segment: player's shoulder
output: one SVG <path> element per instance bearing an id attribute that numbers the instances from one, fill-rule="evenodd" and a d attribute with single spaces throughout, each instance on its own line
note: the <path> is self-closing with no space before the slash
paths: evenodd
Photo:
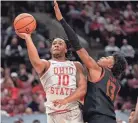
<path id="1" fill-rule="evenodd" d="M 79 65 L 83 65 L 78 61 L 73 61 L 73 63 Z"/>
<path id="2" fill-rule="evenodd" d="M 76 67 L 77 68 L 81 68 L 82 69 L 83 68 L 82 64 L 78 61 L 73 61 L 73 62 Z"/>
<path id="3" fill-rule="evenodd" d="M 50 61 L 43 59 L 41 59 L 41 62 L 46 65 L 46 66 L 48 69 L 50 65 Z"/>
<path id="4" fill-rule="evenodd" d="M 48 63 L 48 60 L 42 59 L 41 58 L 41 62 Z"/>

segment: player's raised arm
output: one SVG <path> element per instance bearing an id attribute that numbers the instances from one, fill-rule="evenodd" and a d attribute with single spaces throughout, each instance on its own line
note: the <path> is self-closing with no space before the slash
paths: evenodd
<path id="1" fill-rule="evenodd" d="M 39 55 L 38 54 L 37 50 L 33 42 L 30 34 L 22 33 L 20 33 L 16 32 L 16 33 L 18 36 L 26 41 L 27 49 L 30 61 L 32 65 L 38 74 L 41 75 L 44 70 L 47 66 L 48 65 L 48 61 L 40 59 Z"/>
<path id="2" fill-rule="evenodd" d="M 60 22 L 62 25 L 67 35 L 69 40 L 71 43 L 73 47 L 77 52 L 77 53 L 83 62 L 86 66 L 87 68 L 92 69 L 90 68 L 94 69 L 98 69 L 97 70 L 101 69 L 93 58 L 90 57 L 87 51 L 83 48 L 82 47 L 80 44 L 79 40 L 77 36 L 73 30 L 67 23 L 64 19 L 61 13 L 57 3 L 56 0 L 54 0 L 54 8 L 56 17 L 59 22 L 60 20 Z"/>

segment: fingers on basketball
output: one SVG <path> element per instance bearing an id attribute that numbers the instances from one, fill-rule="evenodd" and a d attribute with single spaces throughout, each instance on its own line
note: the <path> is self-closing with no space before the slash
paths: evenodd
<path id="1" fill-rule="evenodd" d="M 36 21 L 34 17 L 30 14 L 26 13 L 23 13 L 19 15 L 15 18 L 14 23 L 14 28 L 16 32 L 20 33 L 24 33 L 31 34 L 36 28 Z"/>

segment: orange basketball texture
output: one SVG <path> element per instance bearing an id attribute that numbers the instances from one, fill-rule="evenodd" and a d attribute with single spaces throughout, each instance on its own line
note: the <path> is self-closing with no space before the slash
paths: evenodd
<path id="1" fill-rule="evenodd" d="M 31 34 L 36 28 L 36 22 L 35 18 L 31 15 L 27 13 L 23 13 L 19 15 L 15 18 L 14 23 L 14 27 L 16 31 L 20 33 L 24 33 Z"/>

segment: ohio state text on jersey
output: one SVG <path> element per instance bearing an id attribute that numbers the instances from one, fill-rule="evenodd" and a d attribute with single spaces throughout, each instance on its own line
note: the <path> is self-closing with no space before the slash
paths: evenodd
<path id="1" fill-rule="evenodd" d="M 63 99 L 67 97 L 73 93 L 76 89 L 77 88 L 76 75 L 77 70 L 76 67 L 72 61 L 58 62 L 60 61 L 49 60 L 50 64 L 50 66 L 49 68 L 43 75 L 40 79 L 41 82 L 43 86 L 44 90 L 46 93 L 47 102 L 45 104 L 46 108 L 46 112 L 49 113 L 55 112 L 66 111 L 72 110 L 76 108 L 78 108 L 78 102 L 76 101 L 69 103 L 59 108 L 58 106 L 55 107 L 52 102 L 54 100 L 59 99 Z"/>

